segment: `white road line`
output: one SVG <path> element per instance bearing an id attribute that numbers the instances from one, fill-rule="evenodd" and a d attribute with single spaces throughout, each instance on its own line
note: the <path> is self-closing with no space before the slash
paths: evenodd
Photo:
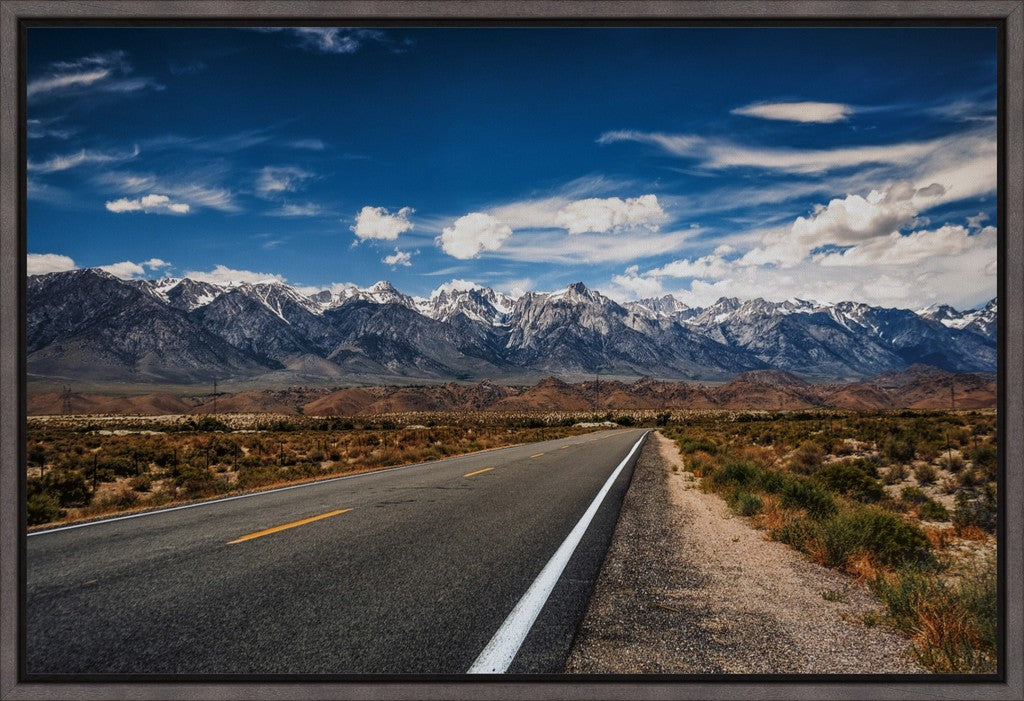
<path id="1" fill-rule="evenodd" d="M 515 657 L 602 502 L 615 480 L 646 437 L 645 431 L 609 477 L 579 521 L 556 551 L 466 673 L 473 674 L 504 673 Z"/>
<path id="2" fill-rule="evenodd" d="M 531 444 L 521 444 L 494 449 L 436 460 L 375 470 L 351 475 L 342 476 L 243 494 L 176 506 L 86 522 L 26 533 L 26 537 L 31 537 L 114 522 L 198 507 L 295 489 L 325 484 L 333 482 L 428 465 L 439 462 L 451 461 L 477 457 L 485 453 L 531 446 Z"/>

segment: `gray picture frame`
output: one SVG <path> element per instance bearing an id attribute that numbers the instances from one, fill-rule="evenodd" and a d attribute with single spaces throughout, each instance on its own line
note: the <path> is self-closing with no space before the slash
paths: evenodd
<path id="1" fill-rule="evenodd" d="M 1024 562 L 1020 546 L 1024 525 L 1024 201 L 1024 0 L 981 0 L 974 2 L 940 0 L 875 1 L 790 0 L 521 0 L 510 2 L 494 0 L 366 0 L 307 2 L 300 0 L 66 0 L 1 0 L 0 5 L 0 699 L 315 699 L 328 698 L 351 699 L 681 699 L 714 698 L 757 699 L 1024 699 Z M 155 682 L 25 683 L 19 680 L 19 542 L 23 536 L 19 483 L 23 440 L 24 392 L 21 296 L 25 271 L 20 201 L 23 160 L 20 152 L 19 35 L 23 21 L 48 19 L 124 22 L 134 20 L 270 21 L 311 19 L 362 22 L 399 19 L 446 21 L 535 20 L 568 21 L 584 19 L 628 22 L 638 20 L 870 22 L 985 20 L 1005 21 L 1003 111 L 1000 174 L 1002 204 L 1000 267 L 1004 284 L 999 300 L 1002 364 L 1002 449 L 1005 456 L 1003 542 L 1005 637 L 1003 681 L 934 681 L 748 682 L 729 679 L 705 682 L 652 680 L 624 677 L 597 680 L 566 677 L 564 681 L 408 681 L 392 678 L 378 682 Z"/>

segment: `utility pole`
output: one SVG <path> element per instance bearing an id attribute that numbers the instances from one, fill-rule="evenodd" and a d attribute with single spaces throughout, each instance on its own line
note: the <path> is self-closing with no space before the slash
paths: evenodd
<path id="1" fill-rule="evenodd" d="M 217 388 L 217 380 L 214 376 L 213 381 L 213 409 L 212 413 L 215 414 L 217 413 L 217 395 L 218 397 Z"/>
<path id="2" fill-rule="evenodd" d="M 62 401 L 62 414 L 67 415 L 72 413 L 71 402 L 72 394 L 69 386 L 63 385 L 60 397 Z"/>

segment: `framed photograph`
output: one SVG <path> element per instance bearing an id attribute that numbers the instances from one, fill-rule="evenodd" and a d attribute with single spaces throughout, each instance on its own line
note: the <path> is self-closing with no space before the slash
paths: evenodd
<path id="1" fill-rule="evenodd" d="M 0 8 L 2 361 L 0 698 L 40 698 L 894 698 L 1021 699 L 1022 313 L 1024 2 L 607 2 L 145 3 L 110 0 L 92 3 L 7 2 Z"/>

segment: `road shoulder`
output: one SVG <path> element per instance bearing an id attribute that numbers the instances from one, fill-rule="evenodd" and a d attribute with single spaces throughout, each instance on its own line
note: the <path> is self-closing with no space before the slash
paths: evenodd
<path id="1" fill-rule="evenodd" d="M 894 674 L 926 672 L 909 659 L 909 642 L 897 633 L 863 623 L 866 615 L 878 616 L 882 610 L 867 590 L 845 575 L 818 566 L 780 543 L 772 542 L 740 517 L 735 517 L 718 495 L 701 492 L 691 474 L 684 471 L 674 443 L 655 432 L 644 445 L 610 546 L 566 666 L 567 673 L 666 674 Z"/>

